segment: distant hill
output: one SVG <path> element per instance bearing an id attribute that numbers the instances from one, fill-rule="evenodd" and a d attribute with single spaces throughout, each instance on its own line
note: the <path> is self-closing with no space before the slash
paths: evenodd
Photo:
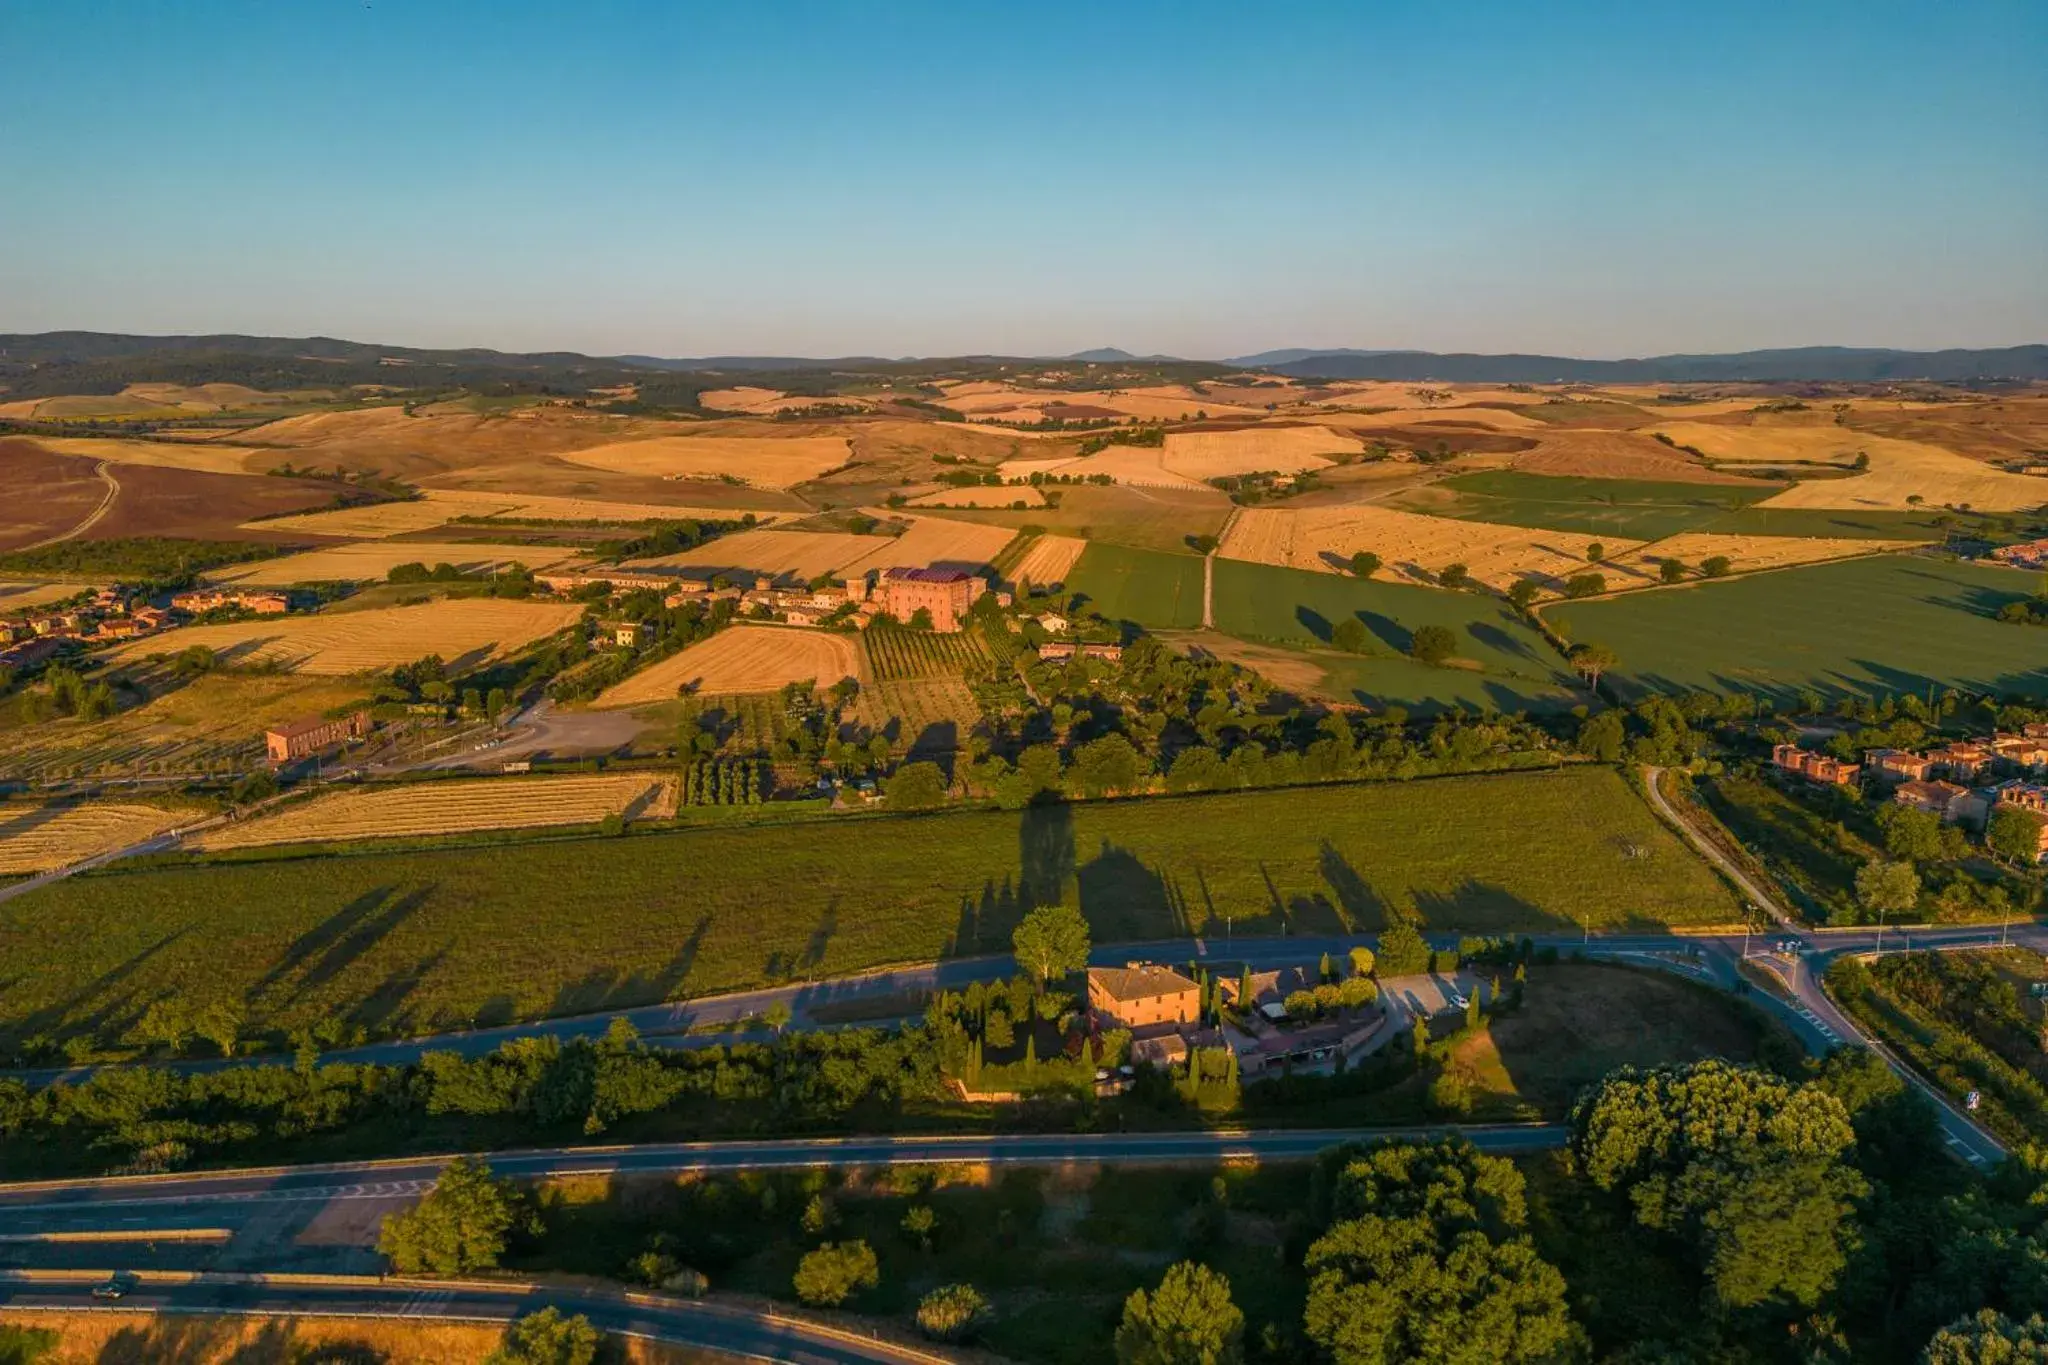
<path id="1" fill-rule="evenodd" d="M 2048 379 L 2048 345 L 2038 344 L 1996 349 L 1920 352 L 1885 349 L 1814 347 L 1721 354 L 1675 355 L 1609 361 L 1526 354 L 1442 354 L 1412 351 L 1274 351 L 1229 362 L 1303 378 L 1512 383 L 1591 382 L 1595 383 L 1766 382 L 1828 381 L 1839 382 L 2014 380 Z"/>

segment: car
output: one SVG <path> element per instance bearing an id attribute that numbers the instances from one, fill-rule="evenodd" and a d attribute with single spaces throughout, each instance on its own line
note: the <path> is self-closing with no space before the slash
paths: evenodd
<path id="1" fill-rule="evenodd" d="M 1447 996 L 1449 1002 L 1453 1007 L 1462 1010 L 1467 1008 L 1469 1002 L 1465 996 L 1455 991 L 1450 991 Z"/>
<path id="2" fill-rule="evenodd" d="M 105 1281 L 94 1286 L 91 1291 L 92 1298 L 103 1300 L 117 1300 L 123 1297 L 133 1285 L 133 1277 L 116 1274 Z"/>

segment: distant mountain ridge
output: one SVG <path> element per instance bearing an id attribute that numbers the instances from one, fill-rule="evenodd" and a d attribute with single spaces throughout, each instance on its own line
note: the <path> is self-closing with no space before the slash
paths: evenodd
<path id="1" fill-rule="evenodd" d="M 506 352 L 486 348 L 432 349 L 318 337 L 290 338 L 226 334 L 161 336 L 69 331 L 34 334 L 0 334 L 0 372 L 23 366 L 176 357 L 189 366 L 207 356 L 259 357 L 284 365 L 443 366 L 462 371 L 527 371 L 616 377 L 619 371 L 725 374 L 913 365 L 928 361 L 1031 364 L 1057 360 L 1104 364 L 1178 364 L 1256 369 L 1302 378 L 1495 383 L 1870 382 L 1903 381 L 2048 380 L 2048 344 L 1930 351 L 1824 346 L 1712 354 L 1677 354 L 1618 360 L 1596 360 L 1534 354 L 1437 353 L 1403 349 L 1281 348 L 1215 362 L 1186 361 L 1163 355 L 1140 356 L 1115 347 L 1094 348 L 1062 357 L 814 357 L 729 355 L 677 359 L 644 355 L 592 356 L 574 352 Z"/>
<path id="2" fill-rule="evenodd" d="M 2024 380 L 2048 379 L 2048 343 L 1994 349 L 1923 351 L 1822 346 L 1716 354 L 1679 354 L 1620 360 L 1592 360 L 1529 354 L 1443 354 L 1415 351 L 1271 351 L 1224 362 L 1303 378 L 1500 383 L 1838 382 Z"/>

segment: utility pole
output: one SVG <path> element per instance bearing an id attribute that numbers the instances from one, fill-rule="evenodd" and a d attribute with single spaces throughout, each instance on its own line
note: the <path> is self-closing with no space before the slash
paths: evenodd
<path id="1" fill-rule="evenodd" d="M 1882 952 L 1882 940 L 1886 910 L 1881 907 L 1880 918 L 1877 933 L 1875 955 L 1881 958 Z"/>

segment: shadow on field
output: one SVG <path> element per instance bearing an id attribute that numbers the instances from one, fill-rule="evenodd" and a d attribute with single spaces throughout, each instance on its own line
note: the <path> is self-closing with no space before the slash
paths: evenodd
<path id="1" fill-rule="evenodd" d="M 167 1317 L 142 1325 L 125 1327 L 106 1340 L 94 1357 L 95 1365 L 209 1365 L 212 1361 L 232 1365 L 381 1365 L 390 1359 L 384 1352 L 363 1342 L 331 1342 L 313 1346 L 299 1340 L 295 1326 L 284 1320 L 264 1323 L 253 1336 L 242 1340 L 243 1322 L 231 1317 L 211 1320 Z"/>
<path id="2" fill-rule="evenodd" d="M 254 999 L 312 962 L 298 988 L 321 984 L 333 978 L 364 953 L 421 904 L 431 888 L 392 900 L 397 888 L 383 885 L 362 894 L 294 940 L 279 959 L 247 993 Z"/>
<path id="3" fill-rule="evenodd" d="M 1381 613 L 1361 609 L 1357 615 L 1379 640 L 1398 652 L 1405 654 L 1411 647 L 1413 639 L 1412 631 Z"/>
<path id="4" fill-rule="evenodd" d="M 1295 613 L 1296 621 L 1317 640 L 1326 644 L 1331 643 L 1334 628 L 1331 622 L 1320 613 L 1306 606 L 1296 606 Z"/>
<path id="5" fill-rule="evenodd" d="M 141 970 L 149 961 L 184 937 L 185 929 L 172 932 L 62 1000 L 27 1015 L 12 1034 L 15 1042 L 60 1031 L 98 1034 L 108 1030 L 110 1024 L 120 1023 L 117 1034 L 134 1022 L 140 1011 L 132 1008 L 133 993 L 114 994 L 122 984 Z M 101 997 L 107 997 L 89 1012 L 78 1014 Z"/>
<path id="6" fill-rule="evenodd" d="M 612 968 L 593 968 L 580 978 L 560 986 L 548 1011 L 550 1015 L 575 1015 L 656 1003 L 676 997 L 699 957 L 712 920 L 708 914 L 700 916 L 690 934 L 660 970 L 650 976 L 639 973 L 623 974 Z M 502 1000 L 504 1017 L 486 1020 L 481 1010 L 478 1017 L 479 1024 L 512 1022 L 512 1002 L 506 997 L 498 997 L 484 1007 L 489 1012 Z"/>
<path id="7" fill-rule="evenodd" d="M 1492 623 L 1476 622 L 1468 625 L 1468 633 L 1480 644 L 1512 656 L 1532 661 L 1539 661 L 1539 657 L 1527 641 Z"/>
<path id="8" fill-rule="evenodd" d="M 411 964 L 393 971 L 349 1011 L 348 1022 L 370 1031 L 399 1027 L 393 1022 L 400 1017 L 401 1008 L 424 979 L 436 969 L 448 953 L 445 947 Z M 461 1021 L 434 1019 L 420 1022 L 429 1026 L 448 1026 Z M 410 1031 L 426 1031 L 424 1027 Z"/>

